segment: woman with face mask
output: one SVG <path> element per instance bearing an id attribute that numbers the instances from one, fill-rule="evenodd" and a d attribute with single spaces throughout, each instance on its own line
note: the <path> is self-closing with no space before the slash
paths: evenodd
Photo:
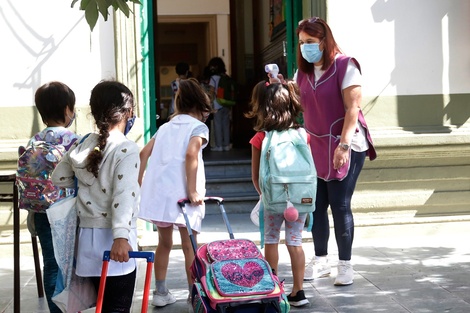
<path id="1" fill-rule="evenodd" d="M 354 234 L 354 222 L 351 207 L 351 200 L 357 180 L 367 155 L 371 161 L 377 157 L 370 134 L 361 109 L 362 94 L 361 89 L 362 83 L 360 65 L 354 58 L 344 55 L 335 41 L 331 30 L 325 21 L 316 16 L 299 22 L 296 32 L 299 40 L 297 51 L 298 70 L 294 77 L 301 91 L 301 102 L 304 109 L 304 127 L 311 136 L 310 144 L 318 175 L 316 206 L 312 231 L 315 256 L 307 265 L 304 280 L 330 276 L 331 266 L 328 262 L 328 243 L 330 232 L 327 207 L 331 207 L 339 256 L 338 271 L 334 284 L 339 286 L 353 284 L 354 273 L 351 263 L 352 246 Z"/>

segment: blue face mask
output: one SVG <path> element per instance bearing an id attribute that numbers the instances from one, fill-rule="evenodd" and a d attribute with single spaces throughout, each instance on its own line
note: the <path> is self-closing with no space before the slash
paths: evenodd
<path id="1" fill-rule="evenodd" d="M 300 48 L 302 56 L 307 62 L 311 63 L 315 63 L 320 61 L 322 57 L 323 53 L 324 52 L 319 50 L 319 43 L 311 43 L 309 44 L 302 44 Z"/>
<path id="2" fill-rule="evenodd" d="M 74 120 L 76 116 L 75 112 L 74 112 L 72 117 L 68 116 L 68 114 L 67 115 L 69 118 L 70 119 L 69 123 L 65 126 L 66 128 L 70 127 L 73 123 Z"/>
<path id="3" fill-rule="evenodd" d="M 135 114 L 133 117 L 128 119 L 126 125 L 124 132 L 124 135 L 127 135 L 133 126 L 136 118 Z"/>

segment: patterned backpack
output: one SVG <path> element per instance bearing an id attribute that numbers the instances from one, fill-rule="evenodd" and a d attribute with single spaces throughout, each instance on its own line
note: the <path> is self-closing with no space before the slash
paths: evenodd
<path id="1" fill-rule="evenodd" d="M 18 150 L 19 156 L 17 167 L 17 171 L 16 184 L 18 188 L 19 196 L 19 208 L 37 212 L 45 213 L 45 211 L 50 205 L 59 200 L 64 198 L 73 192 L 74 188 L 61 188 L 54 186 L 51 180 L 51 175 L 53 171 L 62 158 L 66 151 L 65 146 L 53 144 L 43 141 L 34 141 L 27 147 L 20 146 Z"/>
<path id="2" fill-rule="evenodd" d="M 196 255 L 191 267 L 192 276 L 196 279 L 192 291 L 192 303 L 194 312 L 198 313 L 227 312 L 246 312 L 285 313 L 289 312 L 290 306 L 285 295 L 283 283 L 272 272 L 271 268 L 254 242 L 247 239 L 230 239 L 213 241 L 198 248 Z"/>

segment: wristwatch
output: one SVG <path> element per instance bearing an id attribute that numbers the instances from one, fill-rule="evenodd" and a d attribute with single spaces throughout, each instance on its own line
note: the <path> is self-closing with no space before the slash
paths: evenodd
<path id="1" fill-rule="evenodd" d="M 341 143 L 340 142 L 339 147 L 345 151 L 348 151 L 350 149 L 350 145 L 346 143 Z"/>

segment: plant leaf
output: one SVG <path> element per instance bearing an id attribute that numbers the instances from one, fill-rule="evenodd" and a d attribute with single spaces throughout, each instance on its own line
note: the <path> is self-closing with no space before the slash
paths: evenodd
<path id="1" fill-rule="evenodd" d="M 109 3 L 105 0 L 96 0 L 99 12 L 100 12 L 106 22 L 108 17 L 109 13 L 108 11 L 109 5 Z"/>
<path id="2" fill-rule="evenodd" d="M 127 17 L 129 17 L 129 8 L 127 4 L 124 0 L 116 0 L 116 2 L 119 8 L 124 14 Z"/>
<path id="3" fill-rule="evenodd" d="M 71 4 L 71 8 L 73 8 L 73 7 L 76 3 L 77 2 L 79 1 L 77 0 L 73 0 Z"/>
<path id="4" fill-rule="evenodd" d="M 115 11 L 118 10 L 119 6 L 118 8 L 118 5 L 115 0 L 108 0 L 106 1 L 110 2 L 113 7 L 113 8 Z"/>
<path id="5" fill-rule="evenodd" d="M 86 20 L 90 27 L 90 28 L 92 32 L 97 22 L 99 14 L 98 12 L 97 3 L 94 1 L 90 1 L 85 9 L 85 16 Z"/>
<path id="6" fill-rule="evenodd" d="M 80 10 L 86 10 L 86 9 L 90 3 L 92 1 L 90 0 L 81 0 L 80 5 Z"/>
<path id="7" fill-rule="evenodd" d="M 131 2 L 137 4 L 142 5 L 141 1 L 137 0 L 128 0 Z"/>

